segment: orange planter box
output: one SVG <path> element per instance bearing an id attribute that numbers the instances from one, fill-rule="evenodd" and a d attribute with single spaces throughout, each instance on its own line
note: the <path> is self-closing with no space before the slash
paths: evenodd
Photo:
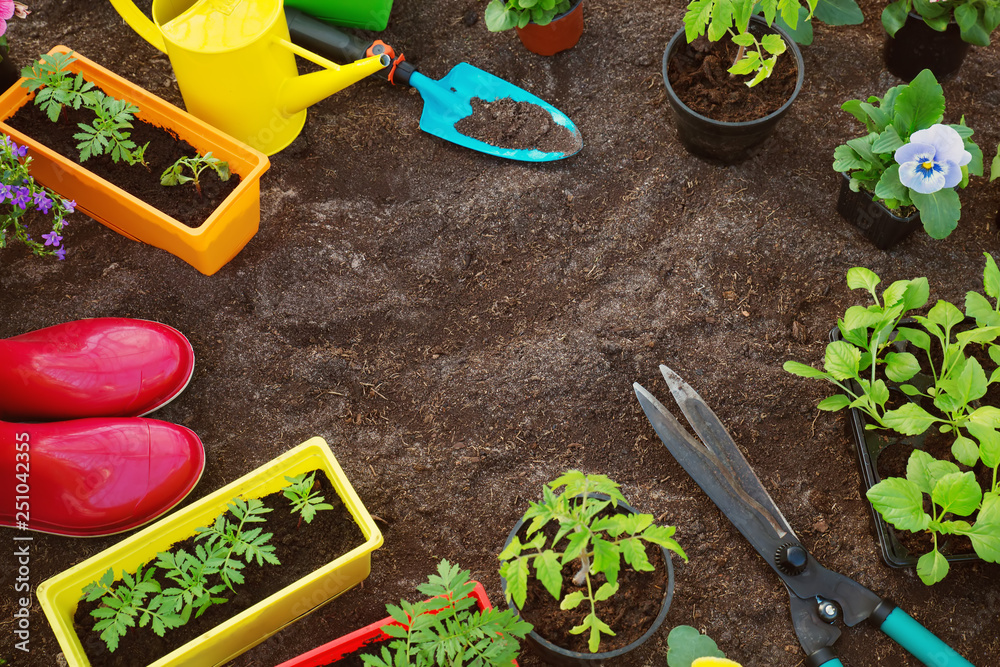
<path id="1" fill-rule="evenodd" d="M 30 170 L 36 181 L 70 200 L 76 200 L 78 210 L 125 236 L 170 252 L 206 275 L 212 275 L 236 255 L 258 231 L 260 218 L 260 178 L 270 165 L 266 156 L 171 104 L 74 52 L 75 61 L 68 66 L 73 73 L 82 72 L 84 77 L 113 97 L 126 100 L 141 108 L 135 118 L 171 131 L 190 144 L 202 155 L 208 152 L 229 163 L 231 172 L 240 176 L 241 182 L 204 223 L 194 229 L 142 201 L 93 173 L 78 163 L 64 158 L 32 138 L 8 126 L 5 121 L 33 99 L 35 95 L 17 84 L 0 96 L 0 130 L 20 145 L 26 146 L 33 160 Z M 50 54 L 71 52 L 65 45 L 51 49 Z"/>

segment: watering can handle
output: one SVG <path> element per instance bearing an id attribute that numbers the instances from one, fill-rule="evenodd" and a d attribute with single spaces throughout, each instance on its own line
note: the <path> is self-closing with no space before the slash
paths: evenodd
<path id="1" fill-rule="evenodd" d="M 344 32 L 332 26 L 311 17 L 295 8 L 285 7 L 285 13 L 292 42 L 326 58 L 341 63 L 353 62 L 366 57 L 383 53 L 379 46 L 385 47 L 384 43 L 367 41 Z M 396 66 L 376 72 L 376 75 L 395 83 L 408 85 L 410 75 L 417 69 L 400 58 L 393 58 Z"/>
<path id="2" fill-rule="evenodd" d="M 110 0 L 112 5 L 122 17 L 136 32 L 153 46 L 162 52 L 166 52 L 166 46 L 160 31 L 154 23 L 130 0 Z"/>

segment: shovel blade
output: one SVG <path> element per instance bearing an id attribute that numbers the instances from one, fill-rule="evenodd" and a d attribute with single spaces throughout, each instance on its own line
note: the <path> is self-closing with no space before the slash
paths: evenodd
<path id="1" fill-rule="evenodd" d="M 504 158 L 532 162 L 543 162 L 561 159 L 574 154 L 582 148 L 581 134 L 573 122 L 563 113 L 548 103 L 525 90 L 489 73 L 466 63 L 459 63 L 440 80 L 431 79 L 415 71 L 410 79 L 410 85 L 416 88 L 423 98 L 424 104 L 419 126 L 424 131 L 451 142 L 482 152 Z M 523 102 L 539 106 L 551 116 L 553 122 L 568 130 L 575 137 L 576 149 L 569 152 L 546 152 L 533 148 L 529 149 L 507 148 L 493 145 L 460 133 L 455 128 L 456 123 L 472 114 L 471 101 L 474 97 L 489 102 L 509 98 L 515 102 Z"/>

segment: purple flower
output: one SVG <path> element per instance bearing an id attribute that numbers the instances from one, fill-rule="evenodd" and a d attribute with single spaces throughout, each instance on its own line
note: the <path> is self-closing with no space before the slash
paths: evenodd
<path id="1" fill-rule="evenodd" d="M 11 190 L 11 186 L 6 184 L 0 184 L 0 203 L 2 203 L 8 199 L 12 199 L 13 195 Z"/>
<path id="2" fill-rule="evenodd" d="M 75 200 L 64 200 L 64 208 L 66 213 L 70 213 L 74 212 L 76 205 Z"/>
<path id="3" fill-rule="evenodd" d="M 895 150 L 894 159 L 899 165 L 899 179 L 903 185 L 921 194 L 929 194 L 958 185 L 962 179 L 961 167 L 968 164 L 972 158 L 971 152 L 964 150 L 964 142 L 956 130 L 945 125 L 935 123 L 930 128 L 913 132 L 908 143 Z"/>
<path id="4" fill-rule="evenodd" d="M 15 143 L 15 151 L 18 156 L 22 158 L 26 155 L 28 150 L 27 146 L 22 145 L 18 147 Z"/>
<path id="5" fill-rule="evenodd" d="M 44 191 L 39 191 L 34 196 L 34 205 L 45 214 L 48 214 L 52 207 L 53 203 Z"/>
<path id="6" fill-rule="evenodd" d="M 57 232 L 53 230 L 54 231 L 42 235 L 42 238 L 45 239 L 45 246 L 52 245 L 58 247 L 62 239 L 62 237 Z"/>
<path id="7" fill-rule="evenodd" d="M 12 189 L 16 192 L 16 196 L 12 200 L 12 204 L 22 209 L 27 209 L 31 202 L 31 196 L 30 189 L 26 187 L 16 187 Z"/>
<path id="8" fill-rule="evenodd" d="M 65 260 L 66 249 L 63 247 L 57 247 L 54 252 L 54 253 L 60 261 Z"/>

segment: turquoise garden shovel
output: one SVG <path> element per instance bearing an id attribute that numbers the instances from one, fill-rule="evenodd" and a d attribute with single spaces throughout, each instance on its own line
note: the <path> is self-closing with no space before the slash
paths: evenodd
<path id="1" fill-rule="evenodd" d="M 491 74 L 466 63 L 458 63 L 441 80 L 435 80 L 421 74 L 382 40 L 368 41 L 355 37 L 292 8 L 286 7 L 285 12 L 292 41 L 334 61 L 351 62 L 366 56 L 387 54 L 393 63 L 381 73 L 390 83 L 408 85 L 419 91 L 424 103 L 419 125 L 422 130 L 455 144 L 503 158 L 531 162 L 546 162 L 570 157 L 582 148 L 582 138 L 578 129 L 566 115 L 538 97 Z M 563 150 L 545 151 L 536 148 L 514 148 L 494 145 L 459 132 L 455 127 L 456 123 L 472 115 L 474 98 L 486 103 L 507 99 L 540 107 L 555 125 L 553 129 L 565 135 L 558 143 Z"/>

